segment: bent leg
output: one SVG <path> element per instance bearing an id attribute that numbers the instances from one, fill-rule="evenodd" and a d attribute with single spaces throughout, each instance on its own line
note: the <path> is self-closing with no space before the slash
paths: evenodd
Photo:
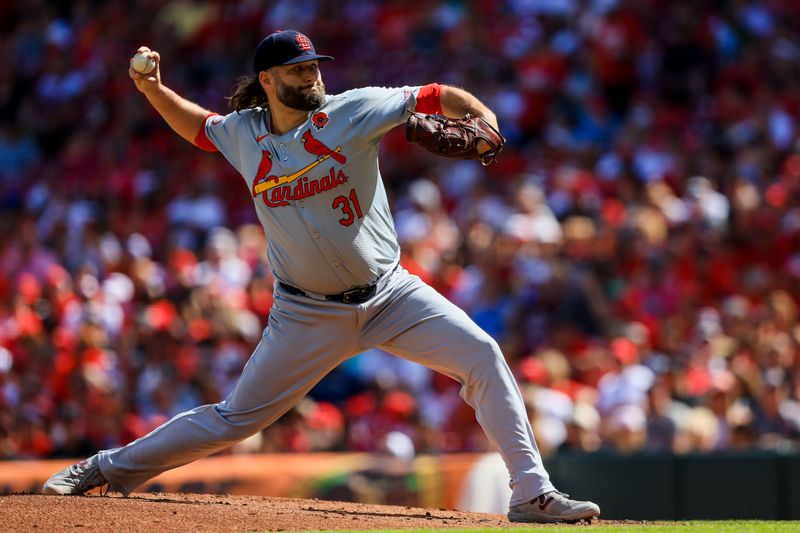
<path id="1" fill-rule="evenodd" d="M 388 294 L 380 309 L 376 309 L 376 320 L 365 328 L 366 337 L 391 353 L 422 364 L 452 377 L 462 384 L 461 395 L 468 404 L 475 409 L 477 420 L 500 453 L 511 475 L 512 494 L 511 505 L 530 501 L 539 495 L 554 489 L 542 461 L 518 386 L 496 342 L 476 325 L 463 311 L 416 277 L 402 272 L 387 290 Z"/>
<path id="2" fill-rule="evenodd" d="M 128 494 L 141 484 L 160 473 L 222 450 L 268 426 L 301 400 L 319 380 L 355 350 L 354 334 L 355 320 L 354 313 L 343 305 L 311 301 L 304 297 L 278 294 L 270 315 L 269 325 L 228 398 L 219 404 L 201 406 L 180 414 L 145 436 L 123 447 L 98 453 L 99 467 L 113 489 Z"/>

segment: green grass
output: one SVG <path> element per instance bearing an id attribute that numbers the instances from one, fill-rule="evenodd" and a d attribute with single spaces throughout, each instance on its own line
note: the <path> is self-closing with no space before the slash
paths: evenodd
<path id="1" fill-rule="evenodd" d="M 428 529 L 398 530 L 373 530 L 368 533 L 407 533 L 412 531 L 416 533 L 429 533 L 446 531 L 448 533 L 500 533 L 545 532 L 574 533 L 578 531 L 589 532 L 611 532 L 628 533 L 632 532 L 653 533 L 665 532 L 718 533 L 771 533 L 800 532 L 800 521 L 781 521 L 734 520 L 730 521 L 692 521 L 670 522 L 663 521 L 638 523 L 627 525 L 565 525 L 541 526 L 493 529 L 442 529 L 438 530 Z M 364 533 L 353 529 L 352 533 Z M 342 531 L 332 533 L 348 533 Z"/>

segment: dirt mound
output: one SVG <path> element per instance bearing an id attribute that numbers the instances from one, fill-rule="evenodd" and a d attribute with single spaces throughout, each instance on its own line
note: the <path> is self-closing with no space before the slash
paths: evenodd
<path id="1" fill-rule="evenodd" d="M 16 531 L 146 532 L 159 531 L 214 531 L 372 529 L 438 528 L 459 527 L 511 527 L 505 516 L 487 514 L 390 506 L 371 505 L 299 499 L 188 494 L 136 494 L 128 498 L 116 496 L 103 497 L 90 495 L 68 497 L 33 495 L 0 496 L 0 507 L 3 511 L 0 529 Z"/>
<path id="2" fill-rule="evenodd" d="M 2 515 L 0 529 L 23 532 L 62 531 L 98 532 L 207 531 L 246 531 L 359 530 L 376 529 L 505 528 L 519 526 L 511 523 L 502 515 L 392 506 L 284 498 L 188 494 L 136 494 L 127 498 L 119 496 L 46 496 L 29 494 L 0 496 Z M 619 522 L 595 521 L 606 525 Z"/>

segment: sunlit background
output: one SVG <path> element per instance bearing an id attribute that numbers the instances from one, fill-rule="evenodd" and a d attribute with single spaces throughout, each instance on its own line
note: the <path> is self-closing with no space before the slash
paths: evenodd
<path id="1" fill-rule="evenodd" d="M 53 2 L 0 2 L 0 460 L 83 457 L 139 437 L 179 412 L 226 397 L 267 322 L 273 282 L 248 187 L 220 155 L 201 152 L 171 132 L 127 77 L 128 60 L 140 44 L 161 52 L 163 83 L 204 106 L 226 114 L 225 98 L 238 77 L 248 73 L 254 44 L 274 29 L 299 29 L 311 37 L 318 52 L 337 57 L 321 69 L 329 94 L 364 85 L 402 86 L 441 82 L 467 88 L 495 110 L 508 143 L 494 166 L 438 159 L 407 143 L 398 128 L 382 144 L 381 169 L 390 195 L 405 266 L 458 305 L 499 342 L 524 394 L 541 451 L 547 458 L 568 452 L 701 452 L 755 450 L 796 451 L 800 448 L 800 147 L 796 123 L 800 108 L 800 4 L 790 1 L 758 2 L 578 0 L 220 1 L 95 1 Z M 264 452 L 364 451 L 411 459 L 420 454 L 492 451 L 454 381 L 377 350 L 349 360 L 320 383 L 299 406 L 265 431 L 233 447 L 231 453 Z"/>

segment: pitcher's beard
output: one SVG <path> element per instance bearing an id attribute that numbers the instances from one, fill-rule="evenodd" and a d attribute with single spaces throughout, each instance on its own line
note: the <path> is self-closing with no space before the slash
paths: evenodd
<path id="1" fill-rule="evenodd" d="M 325 91 L 324 83 L 320 82 L 317 86 L 320 91 L 311 91 L 303 92 L 301 89 L 295 88 L 276 80 L 276 94 L 280 102 L 286 106 L 295 109 L 306 111 L 311 111 L 318 108 L 324 103 Z"/>

